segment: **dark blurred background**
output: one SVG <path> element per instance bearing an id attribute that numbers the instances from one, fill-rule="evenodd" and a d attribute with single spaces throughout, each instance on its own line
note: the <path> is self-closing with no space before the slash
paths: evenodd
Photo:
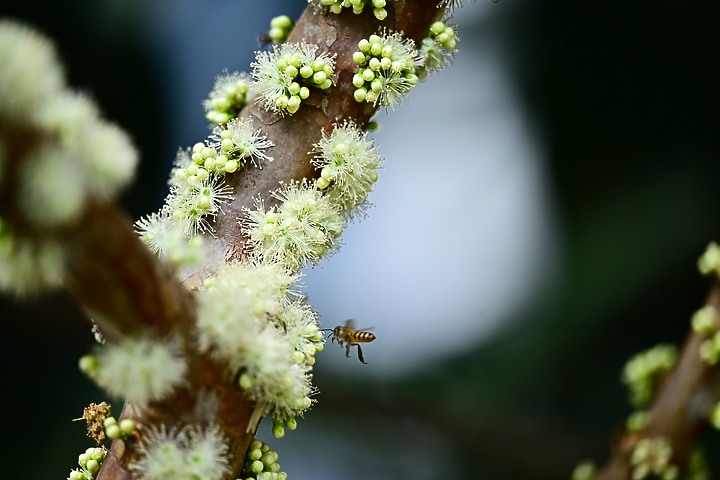
<path id="1" fill-rule="evenodd" d="M 364 348 L 368 369 L 330 345 L 317 358 L 318 405 L 282 440 L 269 440 L 291 478 L 544 479 L 568 478 L 575 464 L 586 458 L 604 462 L 612 436 L 631 410 L 618 375 L 631 355 L 661 342 L 683 342 L 691 313 L 702 304 L 708 285 L 696 272 L 696 260 L 710 240 L 720 240 L 720 210 L 718 146 L 717 3 L 694 1 L 583 2 L 536 0 L 480 2 L 468 4 L 455 18 L 462 39 L 456 65 L 430 79 L 382 123 L 378 139 L 386 159 L 387 184 L 380 183 L 369 218 L 349 229 L 345 241 L 351 250 L 355 234 L 366 229 L 378 245 L 402 234 L 404 206 L 420 200 L 444 209 L 415 211 L 431 242 L 414 257 L 388 251 L 372 269 L 375 281 L 399 271 L 412 276 L 408 264 L 423 271 L 421 287 L 440 295 L 398 293 L 384 296 L 345 293 L 358 307 L 337 306 L 323 296 L 324 285 L 353 278 L 347 258 L 366 263 L 362 252 L 341 253 L 307 275 L 307 291 L 329 327 L 362 309 L 362 323 L 376 326 L 377 342 Z M 258 37 L 275 14 L 299 15 L 305 1 L 28 1 L 1 5 L 0 14 L 28 22 L 56 41 L 71 84 L 94 95 L 109 118 L 128 130 L 142 155 L 136 182 L 122 200 L 134 218 L 158 209 L 166 192 L 165 180 L 176 148 L 202 140 L 209 132 L 200 106 L 220 70 L 248 70 Z M 3 467 L 26 478 L 65 478 L 81 452 L 90 445 L 81 422 L 72 422 L 89 402 L 108 399 L 77 371 L 77 359 L 94 345 L 87 321 L 63 293 L 25 301 L 1 297 L 4 429 Z M 490 165 L 471 181 L 494 188 L 480 198 L 462 178 L 475 165 Z M 426 181 L 429 189 L 406 189 L 409 178 Z M 412 148 L 432 152 L 428 160 L 402 153 Z M 500 277 L 507 288 L 485 298 Z M 415 305 L 432 311 L 430 318 L 409 309 Z M 393 212 L 395 223 L 383 224 L 383 211 Z M 497 168 L 514 164 L 513 176 Z M 475 223 L 478 229 L 462 230 L 462 225 Z M 462 301 L 470 306 L 455 314 Z"/>

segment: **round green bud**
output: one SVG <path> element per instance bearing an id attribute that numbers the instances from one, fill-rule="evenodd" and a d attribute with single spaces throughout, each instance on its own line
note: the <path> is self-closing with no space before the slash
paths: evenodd
<path id="1" fill-rule="evenodd" d="M 384 47 L 383 45 L 381 52 L 381 56 L 388 58 L 392 58 L 393 54 L 393 48 L 389 45 L 385 45 Z"/>
<path id="2" fill-rule="evenodd" d="M 322 71 L 326 74 L 327 77 L 331 77 L 333 75 L 334 71 L 332 66 L 328 64 L 327 64 L 323 67 Z"/>
<path id="3" fill-rule="evenodd" d="M 311 66 L 305 65 L 303 65 L 299 70 L 300 76 L 303 78 L 308 78 L 314 74 L 314 71 Z"/>
<path id="4" fill-rule="evenodd" d="M 252 449 L 248 451 L 248 455 L 247 456 L 250 461 L 260 460 L 263 454 L 260 448 L 261 447 L 257 447 Z"/>
<path id="5" fill-rule="evenodd" d="M 318 86 L 323 90 L 326 90 L 330 88 L 332 85 L 332 80 L 329 78 L 327 78 L 323 83 Z"/>
<path id="6" fill-rule="evenodd" d="M 203 166 L 204 166 L 204 168 L 211 171 L 214 170 L 215 166 L 215 159 L 213 158 L 210 158 L 206 159 Z"/>
<path id="7" fill-rule="evenodd" d="M 69 479 L 67 480 L 87 480 L 87 478 L 82 472 L 77 470 L 74 470 L 70 472 Z"/>
<path id="8" fill-rule="evenodd" d="M 97 461 L 93 459 L 88 461 L 85 467 L 89 472 L 93 474 L 97 472 L 99 470 L 100 466 L 100 465 Z"/>
<path id="9" fill-rule="evenodd" d="M 710 305 L 708 305 L 695 312 L 691 320 L 692 324 L 693 330 L 704 335 L 710 335 L 716 332 L 718 327 L 718 315 L 715 309 Z"/>
<path id="10" fill-rule="evenodd" d="M 326 179 L 321 177 L 316 180 L 316 187 L 321 190 L 325 189 L 326 188 L 330 185 L 330 182 Z"/>
<path id="11" fill-rule="evenodd" d="M 240 375 L 239 380 L 238 382 L 240 387 L 244 389 L 248 389 L 252 387 L 254 383 L 252 378 L 248 373 L 244 373 Z"/>
<path id="12" fill-rule="evenodd" d="M 366 57 L 364 53 L 359 51 L 357 51 L 353 53 L 353 58 L 352 56 L 354 63 L 355 63 L 359 65 L 363 64 L 366 60 Z"/>
<path id="13" fill-rule="evenodd" d="M 279 28 L 283 29 L 287 29 L 293 26 L 293 20 L 289 16 L 285 15 L 281 15 L 272 18 L 270 23 L 271 27 Z"/>
<path id="14" fill-rule="evenodd" d="M 268 467 L 271 465 L 276 463 L 276 457 L 270 453 L 272 451 L 268 451 L 270 452 L 265 453 L 260 460 L 261 460 L 266 467 Z M 282 438 L 280 437 L 275 437 L 278 438 Z M 284 436 L 284 432 L 283 430 L 283 434 Z"/>
<path id="15" fill-rule="evenodd" d="M 390 58 L 384 57 L 380 60 L 380 68 L 384 70 L 388 70 L 390 69 L 392 65 L 392 61 Z"/>
<path id="16" fill-rule="evenodd" d="M 225 110 L 229 107 L 229 103 L 227 99 L 225 98 L 216 98 L 211 101 L 211 105 L 213 109 L 218 110 Z"/>
<path id="17" fill-rule="evenodd" d="M 371 82 L 371 91 L 374 92 L 379 92 L 383 87 L 383 83 L 380 79 L 376 79 Z"/>
<path id="18" fill-rule="evenodd" d="M 194 153 L 199 153 L 205 146 L 205 144 L 201 142 L 200 142 L 193 144 L 192 151 Z"/>
<path id="19" fill-rule="evenodd" d="M 361 76 L 364 81 L 368 82 L 372 81 L 375 77 L 375 75 L 374 71 L 370 68 L 365 68 L 362 72 Z M 356 85 L 356 87 L 362 86 L 360 85 Z"/>
<path id="20" fill-rule="evenodd" d="M 264 468 L 264 465 L 260 460 L 256 460 L 251 463 L 250 467 L 250 471 L 254 473 L 258 473 L 262 472 Z"/>
<path id="21" fill-rule="evenodd" d="M 88 461 L 92 459 L 90 455 L 86 453 L 83 453 L 78 456 L 78 463 L 84 468 Z"/>
<path id="22" fill-rule="evenodd" d="M 84 356 L 79 359 L 79 367 L 80 371 L 84 373 L 89 375 L 93 373 L 97 368 L 99 363 L 98 359 L 95 355 L 89 354 Z"/>
<path id="23" fill-rule="evenodd" d="M 378 58 L 374 57 L 369 60 L 368 65 L 370 69 L 374 70 L 378 70 L 381 66 L 381 62 Z"/>
<path id="24" fill-rule="evenodd" d="M 383 48 L 383 47 L 382 43 L 378 41 L 378 42 L 372 44 L 370 49 L 370 53 L 374 56 L 380 56 L 382 52 Z"/>
<path id="25" fill-rule="evenodd" d="M 281 109 L 286 108 L 288 103 L 289 97 L 285 95 L 279 95 L 276 99 L 275 103 L 277 107 Z"/>
<path id="26" fill-rule="evenodd" d="M 284 73 L 291 78 L 293 78 L 298 75 L 298 68 L 293 65 L 289 65 L 284 69 Z"/>
<path id="27" fill-rule="evenodd" d="M 253 450 L 257 449 L 258 450 L 262 448 L 263 444 L 263 442 L 257 439 L 254 439 L 251 443 L 249 447 L 249 449 Z"/>
<path id="28" fill-rule="evenodd" d="M 233 173 L 237 170 L 239 166 L 237 161 L 235 160 L 228 160 L 225 164 L 223 168 L 224 171 L 228 173 Z"/>
<path id="29" fill-rule="evenodd" d="M 281 43 L 284 40 L 286 33 L 284 29 L 276 27 L 271 27 L 268 34 L 271 40 L 277 43 Z"/>
<path id="30" fill-rule="evenodd" d="M 263 443 L 261 447 L 261 451 L 264 453 L 270 450 L 269 444 Z"/>
<path id="31" fill-rule="evenodd" d="M 306 357 L 305 364 L 309 366 L 313 366 L 316 362 L 315 357 L 311 355 L 309 355 Z"/>
<path id="32" fill-rule="evenodd" d="M 280 438 L 284 437 L 285 431 L 284 432 L 284 427 L 279 423 L 275 423 L 272 428 L 272 433 L 274 437 L 279 439 Z"/>
<path id="33" fill-rule="evenodd" d="M 356 73 L 353 77 L 352 82 L 355 87 L 358 88 L 362 87 L 364 85 L 365 81 L 363 77 L 360 73 Z"/>
<path id="34" fill-rule="evenodd" d="M 377 101 L 379 97 L 378 92 L 371 90 L 367 92 L 367 94 L 365 100 L 370 103 L 374 103 Z"/>
<path id="35" fill-rule="evenodd" d="M 297 351 L 293 351 L 291 357 L 292 361 L 297 364 L 303 364 L 305 359 L 305 355 L 301 352 Z"/>
<path id="36" fill-rule="evenodd" d="M 222 131 L 221 129 L 220 135 L 221 139 L 233 138 L 232 137 L 233 133 L 229 130 L 227 129 L 223 129 Z"/>
<path id="37" fill-rule="evenodd" d="M 116 419 L 113 417 L 111 416 L 104 419 L 103 424 L 105 428 L 108 428 L 109 426 L 116 425 L 117 423 Z"/>
<path id="38" fill-rule="evenodd" d="M 709 419 L 710 422 L 713 427 L 720 430 L 720 403 L 716 404 L 715 405 L 711 411 Z"/>
<path id="39" fill-rule="evenodd" d="M 301 100 L 299 96 L 298 95 L 294 95 L 289 98 L 287 107 L 289 111 L 290 110 L 294 108 L 296 111 L 299 106 L 300 106 Z"/>
<path id="40" fill-rule="evenodd" d="M 342 9 L 342 5 L 338 4 L 335 4 L 330 6 L 330 11 L 335 14 L 337 14 L 341 13 Z"/>
<path id="41" fill-rule="evenodd" d="M 200 152 L 201 156 L 205 159 L 209 158 L 214 157 L 216 153 L 214 149 L 210 147 L 204 147 Z"/>
<path id="42" fill-rule="evenodd" d="M 321 84 L 325 82 L 326 79 L 327 81 L 327 76 L 324 71 L 321 70 L 314 73 L 313 77 L 313 81 L 317 84 Z"/>
<path id="43" fill-rule="evenodd" d="M 311 399 L 307 396 L 304 396 L 295 403 L 296 410 L 304 410 L 310 407 L 312 403 Z"/>
<path id="44" fill-rule="evenodd" d="M 196 175 L 199 180 L 206 180 L 208 177 L 209 179 L 209 173 L 206 169 L 202 168 L 199 168 L 197 173 Z"/>
<path id="45" fill-rule="evenodd" d="M 370 44 L 372 44 L 381 43 L 382 41 L 381 37 L 376 34 L 372 34 L 368 39 Z"/>
<path id="46" fill-rule="evenodd" d="M 374 17 L 375 16 L 378 20 L 383 21 L 386 17 L 387 19 L 387 10 L 383 8 L 377 8 L 373 10 Z"/>
<path id="47" fill-rule="evenodd" d="M 358 42 L 358 47 L 361 53 L 362 52 L 367 52 L 370 50 L 371 46 L 370 41 L 367 39 L 363 39 Z"/>
<path id="48" fill-rule="evenodd" d="M 299 91 L 298 94 L 299 95 L 301 99 L 306 99 L 309 97 L 310 93 L 310 91 L 308 87 L 302 86 Z"/>
<path id="49" fill-rule="evenodd" d="M 226 138 L 221 140 L 221 150 L 224 152 L 228 152 L 232 151 L 235 147 L 234 143 L 231 139 L 227 138 Z"/>
<path id="50" fill-rule="evenodd" d="M 367 95 L 367 90 L 364 88 L 359 88 L 354 91 L 354 98 L 357 102 L 361 102 L 365 100 Z"/>
<path id="51" fill-rule="evenodd" d="M 288 477 L 286 472 L 279 472 L 277 480 L 287 480 L 287 476 Z"/>
<path id="52" fill-rule="evenodd" d="M 135 422 L 131 419 L 126 419 L 128 418 L 121 420 L 119 424 L 120 429 L 122 432 L 123 436 L 128 436 L 132 435 L 135 431 Z"/>
<path id="53" fill-rule="evenodd" d="M 292 431 L 296 430 L 297 426 L 297 420 L 293 417 L 289 417 L 284 421 L 286 428 L 287 428 Z"/>
<path id="54" fill-rule="evenodd" d="M 373 7 L 377 9 L 382 8 L 386 6 L 386 0 L 372 0 L 372 3 Z"/>
<path id="55" fill-rule="evenodd" d="M 113 425 L 108 426 L 105 428 L 105 432 L 108 438 L 115 440 L 121 437 L 122 433 L 120 428 L 117 424 L 113 424 Z"/>
<path id="56" fill-rule="evenodd" d="M 296 95 L 299 93 L 300 89 L 300 85 L 296 82 L 292 82 L 288 87 L 288 92 L 292 95 Z"/>
<path id="57" fill-rule="evenodd" d="M 441 21 L 436 21 L 431 25 L 430 30 L 433 33 L 437 35 L 445 31 L 445 24 Z"/>

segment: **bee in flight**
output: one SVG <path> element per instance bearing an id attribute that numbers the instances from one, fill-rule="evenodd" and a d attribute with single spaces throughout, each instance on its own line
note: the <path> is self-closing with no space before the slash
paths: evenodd
<path id="1" fill-rule="evenodd" d="M 360 343 L 368 343 L 374 341 L 376 337 L 373 333 L 369 332 L 370 329 L 366 328 L 357 330 L 353 320 L 347 320 L 344 326 L 337 326 L 333 329 L 321 329 L 323 330 L 332 332 L 327 336 L 331 338 L 333 344 L 336 340 L 340 346 L 346 345 L 346 356 L 350 358 L 350 350 L 352 346 L 357 346 L 358 358 L 363 364 L 366 364 L 361 348 Z"/>

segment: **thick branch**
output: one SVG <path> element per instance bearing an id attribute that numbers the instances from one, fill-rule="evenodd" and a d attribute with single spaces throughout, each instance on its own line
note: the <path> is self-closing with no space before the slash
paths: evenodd
<path id="1" fill-rule="evenodd" d="M 219 217 L 215 225 L 215 237 L 207 236 L 210 259 L 204 269 L 212 271 L 229 259 L 243 257 L 244 242 L 239 221 L 244 215 L 243 209 L 253 207 L 256 199 L 261 199 L 267 206 L 275 203 L 269 192 L 277 189 L 281 183 L 315 177 L 319 174 L 310 163 L 312 146 L 320 140 L 322 129 L 330 133 L 335 123 L 350 119 L 363 128 L 378 109 L 367 103 L 359 103 L 354 100 L 352 78 L 358 68 L 351 58 L 360 40 L 384 28 L 402 32 L 417 43 L 426 33 L 431 23 L 442 15 L 442 9 L 436 8 L 437 0 L 400 1 L 388 4 L 389 17 L 381 22 L 374 18 L 369 8 L 359 16 L 346 9 L 341 14 L 317 15 L 308 7 L 293 30 L 288 42 L 306 42 L 318 45 L 321 51 L 336 55 L 336 71 L 335 86 L 327 91 L 312 89 L 311 95 L 294 115 L 282 117 L 265 111 L 258 104 L 250 104 L 241 112 L 240 117 L 252 117 L 255 128 L 259 128 L 276 145 L 266 151 L 275 161 L 265 163 L 260 170 L 250 165 L 228 178 L 228 182 L 235 190 L 235 198 L 228 206 L 224 206 L 225 214 Z M 198 271 L 189 282 L 196 285 L 202 278 Z"/>
<path id="2" fill-rule="evenodd" d="M 626 432 L 617 440 L 611 457 L 606 465 L 594 478 L 598 480 L 613 480 L 630 479 L 632 472 L 631 458 L 633 450 L 641 439 L 663 436 L 669 440 L 673 448 L 672 463 L 681 467 L 685 465 L 689 454 L 696 444 L 700 432 L 707 421 L 711 409 L 720 399 L 720 373 L 717 367 L 710 365 L 699 356 L 699 349 L 704 337 L 693 331 L 687 339 L 677 364 L 661 385 L 656 394 L 655 399 L 649 412 L 649 423 L 640 433 Z M 714 281 L 705 304 L 711 306 L 720 312 L 720 282 Z"/>
<path id="3" fill-rule="evenodd" d="M 250 166 L 229 178 L 228 183 L 235 189 L 235 198 L 215 224 L 215 237 L 207 236 L 211 259 L 202 272 L 197 272 L 185 283 L 188 288 L 201 281 L 203 275 L 217 268 L 226 261 L 243 256 L 243 240 L 239 223 L 244 208 L 253 207 L 256 198 L 262 198 L 268 204 L 273 203 L 269 193 L 282 183 L 316 176 L 310 161 L 312 146 L 320 139 L 322 130 L 331 131 L 334 123 L 349 119 L 364 127 L 376 110 L 372 105 L 355 102 L 351 80 L 356 67 L 352 60 L 358 41 L 380 30 L 381 24 L 368 12 L 358 16 L 347 12 L 340 15 L 316 15 L 309 7 L 297 24 L 289 40 L 318 44 L 321 50 L 336 54 L 336 86 L 325 92 L 315 91 L 300 110 L 291 116 L 281 118 L 266 112 L 256 105 L 249 105 L 240 115 L 252 117 L 254 125 L 276 145 L 267 153 L 275 159 L 260 169 Z M 222 367 L 194 352 L 188 328 L 182 328 L 186 343 L 186 352 L 190 360 L 190 376 L 186 388 L 179 389 L 174 396 L 141 413 L 126 406 L 125 415 L 139 419 L 143 425 L 157 424 L 217 422 L 229 440 L 231 473 L 227 478 L 235 478 L 241 468 L 245 453 L 257 425 L 249 425 L 255 406 L 245 398 L 235 382 L 224 375 Z M 101 265 L 83 264 L 74 271 L 77 277 L 72 289 L 79 301 L 96 314 L 106 304 L 112 311 L 127 312 L 131 298 L 156 300 L 155 305 L 136 310 L 140 318 L 152 318 L 158 313 L 171 320 L 169 324 L 190 325 L 193 305 L 186 297 L 175 295 L 175 282 L 167 276 L 162 268 L 144 260 L 137 265 L 124 268 L 117 284 L 125 293 L 94 296 L 85 294 L 84 286 L 94 278 L 108 276 L 123 258 L 119 253 L 124 242 L 137 243 L 124 228 L 116 228 L 113 240 L 103 248 L 103 237 L 112 227 L 99 220 L 96 228 L 91 228 L 83 237 L 82 250 L 91 256 L 97 249 L 104 250 L 99 256 Z M 406 35 L 418 41 L 443 11 L 436 8 L 437 0 L 416 0 L 409 2 L 399 0 L 388 7 L 390 15 L 381 25 L 392 30 L 404 31 Z M 133 478 L 126 467 L 138 453 L 117 440 L 99 478 L 103 480 Z M 147 289 L 133 284 L 136 277 L 145 275 L 153 279 L 155 287 Z M 116 212 L 110 211 L 107 222 L 129 223 L 121 220 Z M 212 408 L 203 408 L 207 393 L 212 402 L 218 401 Z M 136 256 L 144 258 L 144 254 L 138 251 Z"/>
<path id="4" fill-rule="evenodd" d="M 10 188 L 0 190 L 0 212 L 16 232 L 31 238 L 48 234 L 65 239 L 69 249 L 67 290 L 99 325 L 102 332 L 110 341 L 123 336 L 179 336 L 189 368 L 187 382 L 169 398 L 141 410 L 126 404 L 122 416 L 133 418 L 145 430 L 155 425 L 218 424 L 228 441 L 230 469 L 226 478 L 237 478 L 256 425 L 251 425 L 255 404 L 247 399 L 233 378 L 228 378 L 223 367 L 196 351 L 193 330 L 195 318 L 194 300 L 188 288 L 229 259 L 242 258 L 244 245 L 239 223 L 244 208 L 253 207 L 256 197 L 272 204 L 270 193 L 282 183 L 316 176 L 308 154 L 324 130 L 329 132 L 336 123 L 349 118 L 364 127 L 376 110 L 374 106 L 354 101 L 351 80 L 356 67 L 352 60 L 358 41 L 384 28 L 401 31 L 417 42 L 443 12 L 436 8 L 437 0 L 398 0 L 387 4 L 388 18 L 381 23 L 374 18 L 369 10 L 361 15 L 344 12 L 339 15 L 317 15 L 308 7 L 288 40 L 315 43 L 323 50 L 337 55 L 335 86 L 324 92 L 315 91 L 295 115 L 280 118 L 254 105 L 249 106 L 240 114 L 251 119 L 275 145 L 268 153 L 276 159 L 259 169 L 251 166 L 228 178 L 236 197 L 215 223 L 216 237 L 207 236 L 211 254 L 203 272 L 195 272 L 184 287 L 171 270 L 151 254 L 134 232 L 131 220 L 114 204 L 91 204 L 80 221 L 57 232 L 37 232 L 24 222 L 12 200 L 20 197 Z M 134 479 L 129 466 L 138 454 L 136 442 L 115 441 L 99 476 L 101 480 Z M 12 132 L 0 119 L 0 129 L 5 129 L 10 168 L 5 173 L 5 186 L 9 186 L 34 136 L 31 127 Z"/>

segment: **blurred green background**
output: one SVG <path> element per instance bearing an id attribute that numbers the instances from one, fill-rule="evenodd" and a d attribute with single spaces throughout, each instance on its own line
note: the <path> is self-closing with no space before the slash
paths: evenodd
<path id="1" fill-rule="evenodd" d="M 523 304 L 493 335 L 451 357 L 431 361 L 411 374 L 386 378 L 356 374 L 356 364 L 346 370 L 317 368 L 318 403 L 296 431 L 270 443 L 280 452 L 280 462 L 291 478 L 540 479 L 568 478 L 574 465 L 587 457 L 603 463 L 613 434 L 631 411 L 618 377 L 624 363 L 632 354 L 661 342 L 683 342 L 691 313 L 702 304 L 708 283 L 697 274 L 695 262 L 710 240 L 720 240 L 720 210 L 718 146 L 717 2 L 692 1 L 597 3 L 532 0 L 483 5 L 467 5 L 468 30 L 459 19 L 461 39 L 468 44 L 485 41 L 502 45 L 503 61 L 537 139 L 556 220 L 559 257 L 552 286 Z M 247 69 L 258 36 L 272 15 L 301 12 L 304 1 L 266 1 L 204 2 L 157 0 L 149 1 L 4 2 L 0 14 L 31 23 L 56 41 L 71 84 L 92 93 L 109 118 L 128 130 L 142 154 L 141 175 L 123 199 L 134 218 L 159 208 L 165 192 L 165 179 L 177 146 L 190 144 L 208 133 L 199 104 L 221 68 L 201 73 L 196 83 L 168 72 L 174 50 L 184 48 L 152 29 L 167 28 L 179 10 L 199 8 L 220 16 L 228 2 L 243 10 L 212 34 L 222 43 L 227 32 L 239 43 L 227 46 L 243 53 L 228 60 L 228 69 Z M 86 319 L 63 294 L 56 294 L 29 301 L 0 297 L 0 314 L 7 331 L 2 337 L 4 446 L 1 459 L 6 471 L 31 479 L 66 478 L 80 452 L 90 445 L 81 422 L 72 422 L 89 402 L 107 399 L 76 369 L 77 359 L 93 345 Z M 218 25 L 198 16 L 194 22 L 176 25 L 192 44 L 193 34 Z M 194 117 L 188 125 L 172 129 L 168 117 Z M 343 357 L 329 345 L 319 362 Z M 446 327 L 440 319 L 436 325 L 415 327 L 436 329 L 439 336 Z M 718 449 L 717 439 L 708 435 L 709 449 Z M 373 344 L 364 351 L 370 362 Z M 482 249 L 482 236 L 473 240 Z"/>

